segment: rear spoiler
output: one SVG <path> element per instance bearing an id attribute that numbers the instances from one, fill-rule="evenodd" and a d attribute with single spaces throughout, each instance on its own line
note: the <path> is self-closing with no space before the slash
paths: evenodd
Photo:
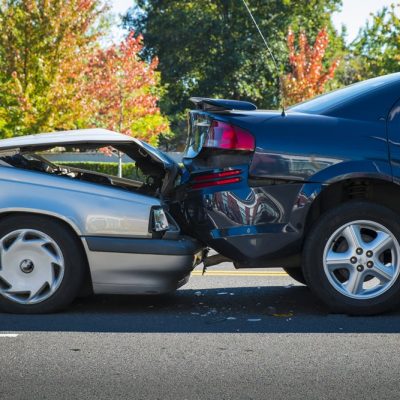
<path id="1" fill-rule="evenodd" d="M 252 103 L 246 101 L 242 101 L 223 99 L 214 99 L 199 97 L 191 97 L 190 101 L 194 103 L 197 109 L 208 111 L 222 111 L 220 112 L 233 110 L 246 111 L 253 111 L 257 109 L 256 105 Z"/>

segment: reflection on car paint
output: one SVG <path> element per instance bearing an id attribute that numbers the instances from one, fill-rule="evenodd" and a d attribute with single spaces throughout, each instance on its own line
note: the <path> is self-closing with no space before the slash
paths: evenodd
<path id="1" fill-rule="evenodd" d="M 87 234 L 91 235 L 102 234 L 117 234 L 128 235 L 135 231 L 135 227 L 141 222 L 136 218 L 130 218 L 126 216 L 118 217 L 114 217 L 103 215 L 88 215 L 86 222 L 86 230 Z"/>
<path id="2" fill-rule="evenodd" d="M 255 225 L 272 222 L 279 222 L 283 213 L 282 205 L 278 201 L 274 199 L 261 188 L 254 188 L 249 190 L 243 197 L 243 191 L 229 192 L 227 191 L 214 193 L 207 196 L 207 207 L 210 212 L 217 214 L 221 217 L 228 219 L 231 224 L 251 225 Z M 209 216 L 214 219 L 213 213 Z"/>
<path id="3" fill-rule="evenodd" d="M 260 151 L 256 151 L 249 171 L 250 175 L 255 175 L 273 177 L 285 177 L 285 179 L 301 180 L 305 180 L 322 170 L 343 161 L 342 159 L 327 157 L 320 157 L 312 154 L 308 156 L 291 154 L 287 155 Z"/>

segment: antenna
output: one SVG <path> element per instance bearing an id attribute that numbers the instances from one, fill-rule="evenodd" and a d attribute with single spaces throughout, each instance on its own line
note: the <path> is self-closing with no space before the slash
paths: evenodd
<path id="1" fill-rule="evenodd" d="M 284 95 L 283 97 L 282 83 L 280 75 L 280 71 L 278 65 L 270 47 L 269 46 L 267 41 L 262 32 L 251 11 L 246 1 L 242 0 L 250 16 L 260 35 L 264 43 L 273 62 L 275 69 L 278 74 L 279 90 L 279 94 L 281 102 L 282 112 L 282 116 L 285 116 Z"/>

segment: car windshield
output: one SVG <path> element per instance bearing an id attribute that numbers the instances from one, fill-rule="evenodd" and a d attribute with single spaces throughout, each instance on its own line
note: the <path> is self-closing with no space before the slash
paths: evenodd
<path id="1" fill-rule="evenodd" d="M 399 78 L 399 74 L 392 74 L 385 76 L 371 79 L 354 84 L 319 96 L 307 101 L 300 103 L 288 109 L 292 111 L 314 114 L 326 112 L 342 104 L 359 97 L 375 91 L 385 86 L 390 85 L 393 81 L 397 81 Z"/>

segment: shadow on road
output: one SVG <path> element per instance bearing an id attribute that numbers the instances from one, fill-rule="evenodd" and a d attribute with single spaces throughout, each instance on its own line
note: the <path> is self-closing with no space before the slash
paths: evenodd
<path id="1" fill-rule="evenodd" d="M 77 300 L 65 312 L 48 315 L 18 315 L 0 314 L 0 331 L 94 332 L 125 333 L 137 332 L 160 333 L 205 333 L 209 332 L 234 333 L 322 333 L 326 332 L 347 333 L 400 333 L 400 311 L 376 317 L 353 317 L 329 314 L 326 308 L 303 286 L 269 286 L 267 287 L 238 287 L 223 289 L 205 289 L 201 290 L 183 289 L 170 295 L 141 297 L 137 296 L 94 296 Z"/>

